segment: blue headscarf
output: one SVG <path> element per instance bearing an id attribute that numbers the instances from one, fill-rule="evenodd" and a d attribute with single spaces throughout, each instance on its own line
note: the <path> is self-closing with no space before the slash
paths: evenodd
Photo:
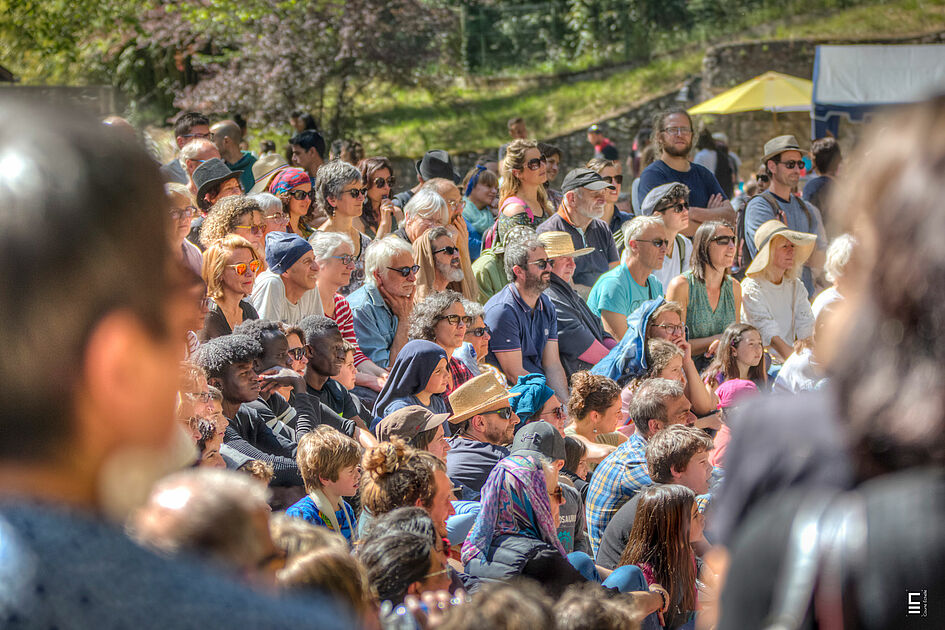
<path id="1" fill-rule="evenodd" d="M 424 340 L 412 340 L 403 346 L 390 369 L 388 379 L 378 397 L 373 412 L 376 417 L 383 418 L 388 405 L 398 399 L 414 396 L 425 389 L 433 372 L 441 359 L 447 359 L 446 351 L 435 343 Z"/>
<path id="2" fill-rule="evenodd" d="M 646 330 L 652 313 L 666 301 L 662 296 L 658 298 L 644 302 L 627 317 L 628 328 L 620 342 L 597 364 L 588 371 L 593 374 L 606 376 L 617 382 L 621 387 L 625 385 L 632 379 L 643 375 L 647 369 L 645 340 Z"/>
<path id="3" fill-rule="evenodd" d="M 466 186 L 465 191 L 463 196 L 468 198 L 472 191 L 478 183 L 480 175 L 486 170 L 487 170 L 485 166 L 476 164 L 476 172 L 472 176 Z"/>
<path id="4" fill-rule="evenodd" d="M 518 377 L 517 384 L 508 391 L 520 394 L 509 401 L 513 411 L 519 418 L 520 422 L 516 430 L 525 424 L 528 418 L 540 411 L 545 404 L 556 392 L 546 384 L 546 378 L 543 374 L 533 373 Z"/>

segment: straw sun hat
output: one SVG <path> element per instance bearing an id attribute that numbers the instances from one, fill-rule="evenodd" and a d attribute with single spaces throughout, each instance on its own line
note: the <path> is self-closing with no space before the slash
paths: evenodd
<path id="1" fill-rule="evenodd" d="M 276 174 L 283 169 L 289 166 L 284 157 L 274 153 L 263 156 L 253 164 L 252 171 L 255 182 L 248 193 L 255 193 L 266 192 L 271 181 Z"/>
<path id="2" fill-rule="evenodd" d="M 454 414 L 448 419 L 451 424 L 458 424 L 476 415 L 484 412 L 502 402 L 507 401 L 520 394 L 509 392 L 498 380 L 494 374 L 490 371 L 471 379 L 452 392 L 448 398 Z"/>
<path id="3" fill-rule="evenodd" d="M 563 256 L 580 257 L 595 251 L 594 247 L 586 247 L 576 250 L 574 248 L 573 241 L 571 235 L 565 232 L 559 231 L 548 231 L 538 235 L 538 238 L 544 246 L 548 258 L 554 258 Z"/>
<path id="4" fill-rule="evenodd" d="M 754 239 L 757 250 L 757 254 L 746 271 L 746 275 L 758 274 L 764 271 L 770 261 L 770 246 L 772 239 L 776 236 L 781 236 L 787 239 L 795 245 L 795 259 L 792 271 L 796 272 L 807 260 L 813 252 L 816 242 L 816 235 L 791 230 L 782 222 L 772 219 L 764 223 L 757 229 Z"/>

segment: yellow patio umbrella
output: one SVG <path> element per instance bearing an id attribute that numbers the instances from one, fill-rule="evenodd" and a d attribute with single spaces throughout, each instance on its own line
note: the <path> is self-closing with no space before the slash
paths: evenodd
<path id="1" fill-rule="evenodd" d="M 810 111 L 813 85 L 812 81 L 772 71 L 763 74 L 726 91 L 688 110 L 689 114 L 729 114 L 748 111 L 762 110 L 775 112 Z"/>

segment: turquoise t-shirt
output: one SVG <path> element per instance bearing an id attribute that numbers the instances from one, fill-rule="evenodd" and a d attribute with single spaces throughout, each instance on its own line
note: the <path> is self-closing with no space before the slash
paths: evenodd
<path id="1" fill-rule="evenodd" d="M 587 302 L 589 307 L 597 316 L 601 316 L 601 311 L 605 310 L 629 316 L 643 302 L 664 295 L 664 290 L 660 281 L 652 273 L 648 278 L 645 286 L 639 285 L 633 278 L 626 264 L 621 264 L 601 275 L 590 291 Z"/>

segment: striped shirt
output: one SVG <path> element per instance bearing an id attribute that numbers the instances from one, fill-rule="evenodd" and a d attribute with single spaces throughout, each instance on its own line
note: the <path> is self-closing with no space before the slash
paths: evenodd
<path id="1" fill-rule="evenodd" d="M 345 297 L 338 293 L 334 293 L 334 313 L 332 318 L 338 325 L 340 331 L 344 339 L 355 346 L 354 357 L 354 363 L 356 367 L 368 359 L 361 350 L 356 337 L 354 329 L 354 321 L 351 309 Z"/>

